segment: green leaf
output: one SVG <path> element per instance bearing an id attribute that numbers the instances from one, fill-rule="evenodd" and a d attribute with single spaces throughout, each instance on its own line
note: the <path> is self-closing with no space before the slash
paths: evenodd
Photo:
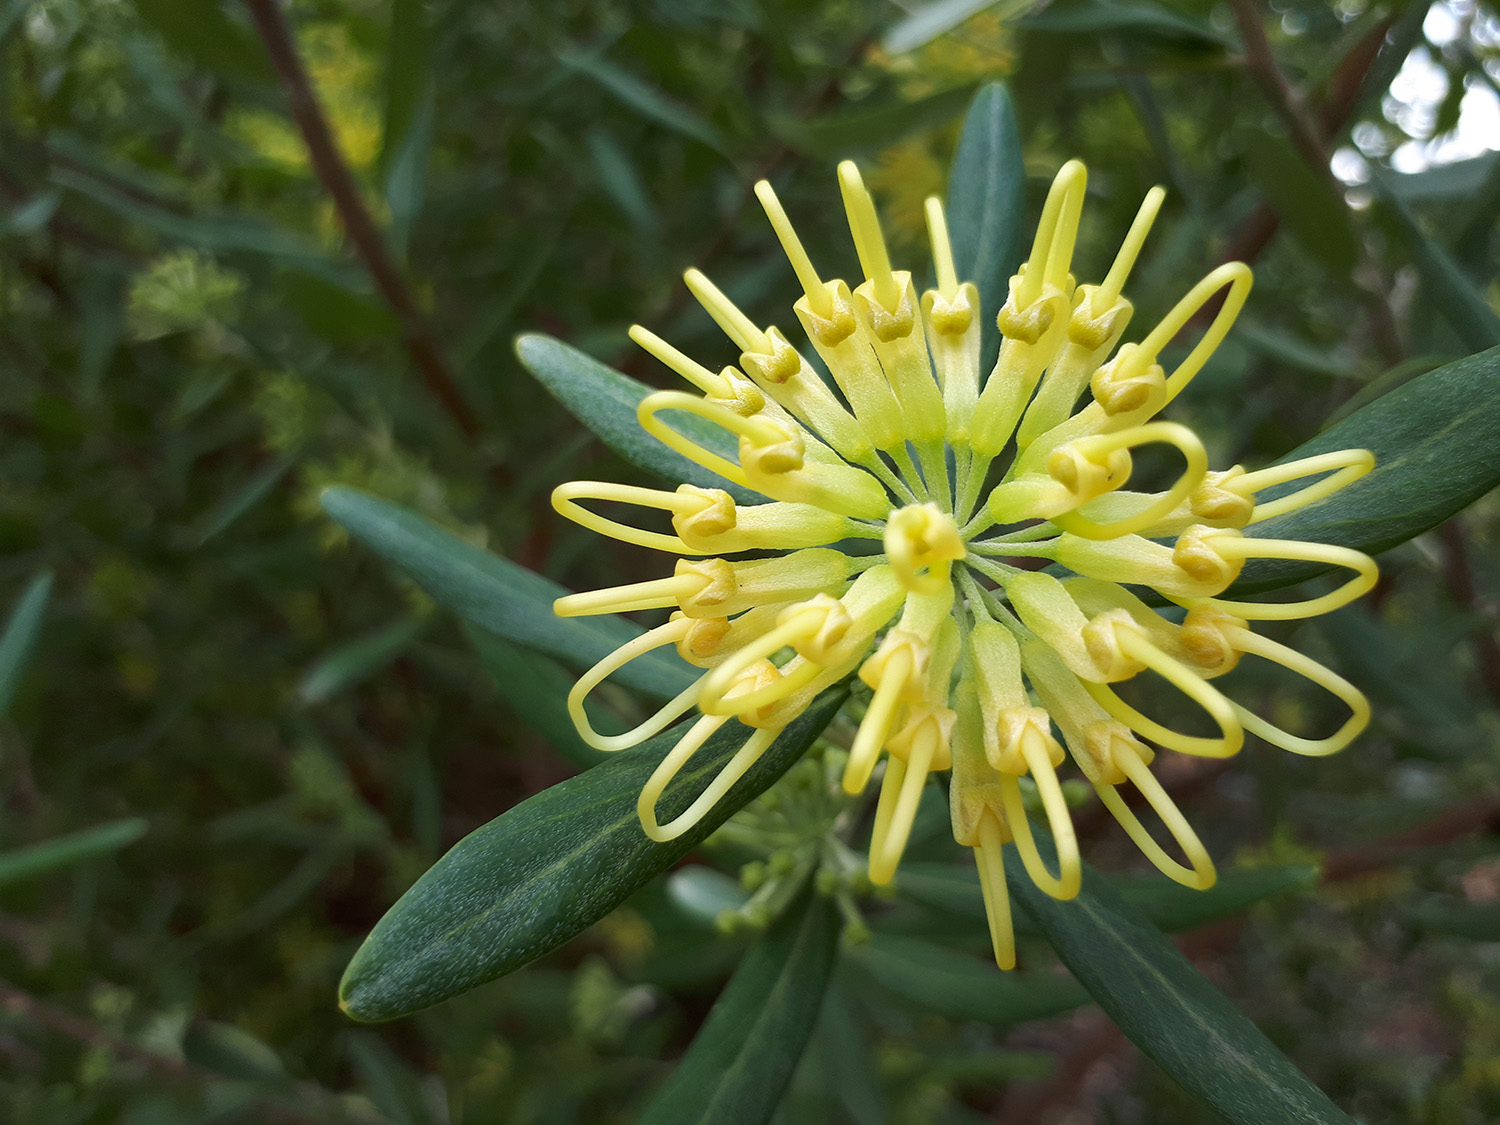
<path id="1" fill-rule="evenodd" d="M 1381 103 L 1415 47 L 1424 41 L 1424 23 L 1432 0 L 1411 0 L 1398 8 L 1400 13 L 1388 28 L 1376 57 L 1361 81 L 1357 95 L 1345 120 L 1356 122 L 1373 114 L 1379 114 Z"/>
<path id="2" fill-rule="evenodd" d="M 407 573 L 425 592 L 465 620 L 518 643 L 578 665 L 590 665 L 641 633 L 641 629 L 616 616 L 557 618 L 551 603 L 568 591 L 541 576 L 478 547 L 412 513 L 359 491 L 337 487 L 323 491 L 323 510 L 359 540 Z M 613 679 L 657 697 L 671 697 L 687 686 L 697 674 L 682 661 L 657 650 L 627 664 Z"/>
<path id="3" fill-rule="evenodd" d="M 994 318 L 1006 298 L 1008 279 L 1017 269 L 1022 259 L 1026 200 L 1026 180 L 1019 130 L 1009 96 L 1003 84 L 991 83 L 977 93 L 966 117 L 950 177 L 946 213 L 957 273 L 961 279 L 973 281 L 980 291 L 982 327 L 981 370 L 988 371 L 998 353 L 999 335 Z"/>
<path id="4" fill-rule="evenodd" d="M 1088 992 L 1072 978 L 1055 974 L 1031 974 L 1002 971 L 990 960 L 958 953 L 943 946 L 914 938 L 875 933 L 868 942 L 852 948 L 849 955 L 851 961 L 885 988 L 919 1010 L 958 1020 L 976 1020 L 997 1025 L 1007 1025 L 1058 1015 L 1089 1001 Z"/>
<path id="5" fill-rule="evenodd" d="M 225 531 L 267 497 L 296 462 L 291 457 L 282 457 L 261 469 L 249 480 L 231 492 L 207 511 L 196 521 L 194 537 L 198 547 L 202 546 Z"/>
<path id="6" fill-rule="evenodd" d="M 43 572 L 33 578 L 15 604 L 6 623 L 4 634 L 0 638 L 0 717 L 4 717 L 8 710 L 35 649 L 50 596 L 53 580 L 51 572 Z"/>
<path id="7" fill-rule="evenodd" d="M 1358 247 L 1347 206 L 1330 178 L 1314 173 L 1288 142 L 1260 129 L 1244 132 L 1241 142 L 1249 174 L 1295 238 L 1329 270 L 1342 276 L 1351 271 L 1358 257 Z"/>
<path id="8" fill-rule="evenodd" d="M 317 272 L 330 280 L 356 286 L 363 282 L 352 268 L 331 260 L 315 244 L 253 216 L 227 211 L 185 215 L 137 199 L 94 176 L 63 166 L 54 166 L 48 178 L 57 185 L 80 194 L 122 218 L 156 232 L 171 240 L 213 251 L 240 252 L 298 263 L 303 269 Z"/>
<path id="9" fill-rule="evenodd" d="M 609 754 L 591 747 L 578 735 L 567 708 L 567 697 L 575 678 L 558 664 L 546 657 L 513 644 L 485 629 L 466 623 L 465 631 L 500 692 L 519 717 L 550 742 L 559 753 L 580 768 L 589 768 L 609 759 Z M 593 715 L 595 729 L 607 734 L 621 733 L 627 728 L 623 722 L 602 721 Z"/>
<path id="10" fill-rule="evenodd" d="M 762 758 L 700 823 L 673 842 L 655 843 L 643 833 L 635 810 L 640 789 L 684 732 L 681 726 L 532 797 L 465 838 L 417 882 L 375 927 L 346 970 L 340 989 L 341 1006 L 354 1018 L 367 1021 L 391 1019 L 439 1002 L 516 969 L 567 942 L 677 862 L 739 808 L 763 791 L 805 752 L 843 702 L 843 691 L 828 692 L 776 739 Z M 733 721 L 714 734 L 679 775 L 660 803 L 663 821 L 680 813 L 742 745 L 747 729 Z"/>
<path id="11" fill-rule="evenodd" d="M 644 181 L 627 151 L 607 130 L 595 127 L 587 134 L 586 143 L 600 186 L 621 214 L 643 238 L 654 234 L 658 227 L 655 211 Z"/>
<path id="12" fill-rule="evenodd" d="M 274 1082 L 286 1079 L 286 1070 L 275 1049 L 245 1030 L 231 1024 L 196 1019 L 183 1031 L 182 1044 L 183 1057 L 187 1062 L 232 1078 L 248 1082 Z"/>
<path id="13" fill-rule="evenodd" d="M 1216 31 L 1209 23 L 1181 15 L 1160 4 L 1127 0 L 1060 0 L 1035 13 L 1015 19 L 1013 26 L 1026 30 L 1088 35 L 1110 32 L 1173 40 L 1179 40 L 1220 47 L 1230 45 L 1230 40 Z"/>
<path id="14" fill-rule="evenodd" d="M 361 284 L 351 288 L 304 269 L 288 268 L 277 272 L 276 285 L 282 297 L 283 306 L 294 310 L 309 330 L 333 344 L 348 346 L 375 340 L 396 338 L 400 324 L 387 307 L 376 299 L 367 285 Z"/>
<path id="15" fill-rule="evenodd" d="M 882 41 L 885 51 L 891 54 L 900 54 L 914 50 L 947 33 L 980 12 L 995 8 L 1000 10 L 991 14 L 991 18 L 1003 21 L 1034 6 L 1036 0 L 932 0 L 896 24 L 887 32 Z"/>
<path id="16" fill-rule="evenodd" d="M 1348 1124 L 1348 1118 L 1305 1076 L 1137 910 L 1114 893 L 1097 873 L 1085 867 L 1082 891 L 1071 901 L 1057 901 L 1035 887 L 1013 849 L 1007 849 L 1007 873 L 1012 895 L 1043 931 L 1056 953 L 1126 1035 L 1187 1091 L 1238 1125 L 1284 1125 L 1288 1122 Z M 1045 858 L 1052 860 L 1050 840 L 1037 838 Z"/>
<path id="17" fill-rule="evenodd" d="M 1291 889 L 1315 884 L 1319 873 L 1317 866 L 1308 864 L 1238 867 L 1222 873 L 1213 887 L 1206 891 L 1191 889 L 1151 873 L 1138 876 L 1116 875 L 1109 879 L 1110 888 L 1144 916 L 1151 924 L 1167 933 L 1182 932 L 1241 912 L 1260 900 Z"/>
<path id="18" fill-rule="evenodd" d="M 1424 285 L 1429 302 L 1450 325 L 1466 347 L 1476 351 L 1500 345 L 1500 319 L 1448 251 L 1424 232 L 1401 200 L 1384 182 L 1377 178 L 1375 184 L 1402 240 L 1415 265 Z"/>
<path id="19" fill-rule="evenodd" d="M 139 839 L 147 831 L 148 823 L 144 818 L 127 818 L 97 827 L 76 832 L 37 844 L 0 853 L 0 886 L 47 874 L 62 868 L 95 859 L 110 854 Z"/>
<path id="20" fill-rule="evenodd" d="M 383 114 L 379 168 L 387 171 L 420 113 L 421 104 L 430 97 L 432 82 L 432 34 L 425 17 L 421 0 L 392 0 L 383 83 Z"/>
<path id="21" fill-rule="evenodd" d="M 887 148 L 913 132 L 933 130 L 951 120 L 972 97 L 973 85 L 963 85 L 914 100 L 906 100 L 896 96 L 881 99 L 876 105 L 862 105 L 809 119 L 787 116 L 772 116 L 768 122 L 773 133 L 780 139 L 810 156 L 835 159 Z"/>
<path id="22" fill-rule="evenodd" d="M 298 684 L 298 694 L 305 705 L 321 703 L 341 691 L 359 683 L 386 667 L 407 648 L 426 625 L 421 619 L 408 619 L 396 622 L 371 634 L 341 645 L 317 660 L 304 674 Z"/>
<path id="23" fill-rule="evenodd" d="M 675 1071 L 650 1102 L 640 1118 L 642 1125 L 759 1125 L 769 1120 L 776 1110 L 815 1025 L 836 956 L 840 926 L 838 913 L 831 900 L 806 892 L 747 953 Z"/>
<path id="24" fill-rule="evenodd" d="M 626 106 L 643 117 L 722 153 L 726 153 L 726 145 L 718 130 L 697 112 L 662 93 L 659 89 L 617 64 L 597 54 L 566 50 L 558 52 L 557 59 L 566 67 L 591 79 Z"/>
<path id="25" fill-rule="evenodd" d="M 522 363 L 561 404 L 618 455 L 639 468 L 673 484 L 685 483 L 728 490 L 738 501 L 746 503 L 762 502 L 765 498 L 728 481 L 667 448 L 640 428 L 636 415 L 638 403 L 655 389 L 620 373 L 561 341 L 538 333 L 518 337 L 515 350 Z M 733 462 L 738 462 L 738 444 L 728 432 L 693 415 L 674 412 L 667 422 L 694 443 Z"/>
<path id="26" fill-rule="evenodd" d="M 220 76 L 258 81 L 271 81 L 274 75 L 264 48 L 252 32 L 229 18 L 217 3 L 200 0 L 135 0 L 135 5 L 142 16 L 162 37 L 171 51 Z"/>
<path id="27" fill-rule="evenodd" d="M 1108 876 L 1109 887 L 1143 914 L 1151 924 L 1168 933 L 1180 932 L 1241 912 L 1259 900 L 1292 888 L 1309 885 L 1317 879 L 1317 867 L 1300 864 L 1235 868 L 1221 873 L 1215 886 L 1206 891 L 1193 890 L 1151 874 L 1138 877 L 1123 875 Z M 984 922 L 985 916 L 977 874 L 973 866 L 930 862 L 907 862 L 901 866 L 898 885 L 903 897 L 960 917 Z M 1027 929 L 1025 916 L 1014 919 L 1018 932 Z"/>
<path id="28" fill-rule="evenodd" d="M 425 17 L 423 0 L 393 0 L 387 41 L 381 145 L 377 167 L 383 177 L 386 200 L 390 209 L 389 242 L 404 254 L 410 232 L 421 210 L 425 191 L 425 173 L 433 139 L 436 114 L 436 98 L 432 70 L 432 32 Z"/>
<path id="29" fill-rule="evenodd" d="M 1453 516 L 1500 482 L 1500 393 L 1500 350 L 1499 346 L 1422 374 L 1343 419 L 1282 459 L 1288 461 L 1345 448 L 1369 448 L 1378 459 L 1374 471 L 1326 500 L 1251 526 L 1246 533 L 1256 537 L 1304 540 L 1338 544 L 1374 554 L 1406 541 Z M 1268 560 L 1249 563 L 1230 593 L 1236 595 L 1281 587 L 1326 570 L 1320 565 Z M 1300 487 L 1295 483 L 1262 494 L 1265 500 Z"/>
<path id="30" fill-rule="evenodd" d="M 0 235 L 30 235 L 44 227 L 53 217 L 61 200 L 61 193 L 55 190 L 45 190 L 0 216 Z"/>

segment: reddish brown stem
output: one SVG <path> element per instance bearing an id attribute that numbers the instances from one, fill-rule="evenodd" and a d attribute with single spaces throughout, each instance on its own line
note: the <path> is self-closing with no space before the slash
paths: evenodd
<path id="1" fill-rule="evenodd" d="M 406 348 L 430 391 L 466 438 L 477 439 L 481 430 L 477 419 L 463 397 L 407 283 L 394 264 L 323 113 L 285 18 L 276 0 L 245 0 L 271 61 L 289 97 L 293 118 L 304 141 L 314 170 L 331 199 L 355 251 L 384 301 L 390 306 L 402 325 Z"/>

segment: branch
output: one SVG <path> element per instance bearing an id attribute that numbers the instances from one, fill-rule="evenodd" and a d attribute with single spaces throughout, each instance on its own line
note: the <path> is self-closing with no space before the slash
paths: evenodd
<path id="1" fill-rule="evenodd" d="M 396 314 L 403 327 L 406 346 L 425 383 L 465 437 L 476 440 L 480 434 L 480 425 L 461 393 L 408 285 L 396 268 L 329 127 L 277 0 L 245 0 L 264 45 L 291 103 L 292 115 L 305 143 L 314 171 L 330 196 L 352 245 L 382 298 Z"/>
<path id="2" fill-rule="evenodd" d="M 49 1004 L 21 990 L 0 981 L 0 1012 L 39 1026 L 132 1065 L 160 1080 L 199 1083 L 220 1080 L 220 1075 L 185 1060 L 142 1047 L 100 1025 Z M 390 1125 L 389 1119 L 370 1110 L 344 1103 L 338 1095 L 310 1082 L 289 1083 L 284 1095 L 295 1101 L 297 1109 L 280 1103 L 272 1091 L 258 1097 L 252 1102 L 264 1110 L 263 1120 L 298 1125 L 328 1125 L 332 1122 L 357 1122 L 361 1125 Z"/>
<path id="3" fill-rule="evenodd" d="M 1376 59 L 1386 29 L 1378 27 L 1379 37 L 1372 46 L 1372 35 L 1362 39 L 1342 62 L 1335 77 L 1335 87 L 1320 115 L 1308 116 L 1302 95 L 1291 86 L 1275 61 L 1263 27 L 1260 9 L 1254 0 L 1233 0 L 1232 4 L 1245 52 L 1245 66 L 1288 132 L 1293 145 L 1304 162 L 1340 201 L 1344 200 L 1343 187 L 1331 173 L 1327 142 L 1339 130 L 1327 128 L 1333 118 L 1347 115 L 1355 103 L 1358 86 L 1355 75 L 1362 77 Z M 1364 293 L 1373 342 L 1387 366 L 1393 366 L 1405 358 L 1394 315 L 1383 288 L 1377 264 L 1361 243 L 1360 262 L 1355 274 L 1356 287 Z M 1347 92 L 1352 82 L 1356 94 Z"/>
<path id="4" fill-rule="evenodd" d="M 1322 866 L 1322 880 L 1324 884 L 1350 880 L 1413 860 L 1421 850 L 1449 843 L 1470 835 L 1500 833 L 1500 794 L 1485 794 L 1454 804 L 1430 819 L 1409 830 L 1375 841 L 1328 854 Z"/>
<path id="5" fill-rule="evenodd" d="M 1323 137 L 1319 136 L 1304 115 L 1301 96 L 1292 88 L 1276 63 L 1265 35 L 1260 12 L 1254 0 L 1234 0 L 1232 5 L 1245 51 L 1246 70 L 1261 88 L 1272 108 L 1285 126 L 1294 145 L 1309 167 L 1331 184 L 1335 182 L 1330 172 Z"/>

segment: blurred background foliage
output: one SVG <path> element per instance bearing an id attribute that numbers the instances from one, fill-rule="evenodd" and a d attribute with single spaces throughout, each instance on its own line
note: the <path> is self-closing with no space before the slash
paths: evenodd
<path id="1" fill-rule="evenodd" d="M 562 478 L 632 478 L 519 368 L 510 345 L 519 330 L 549 331 L 648 382 L 666 381 L 624 335 L 638 319 L 713 367 L 735 358 L 678 280 L 698 264 L 762 322 L 781 319 L 796 289 L 750 187 L 770 176 L 820 264 L 854 267 L 831 172 L 837 158 L 858 158 L 880 199 L 898 256 L 922 264 L 921 199 L 942 190 L 965 104 L 983 81 L 1007 81 L 1022 129 L 1033 196 L 1070 155 L 1090 164 L 1081 273 L 1097 274 L 1152 183 L 1172 191 L 1131 293 L 1146 324 L 1208 267 L 1233 256 L 1253 262 L 1257 287 L 1237 330 L 1176 409 L 1204 435 L 1215 464 L 1272 460 L 1338 413 L 1446 360 L 1499 342 L 1500 10 L 1490 1 L 931 0 L 637 0 L 432 0 L 3 0 L 0 35 L 0 598 L 15 603 L 38 572 L 55 576 L 31 663 L 0 726 L 0 849 L 19 849 L 103 826 L 107 835 L 28 867 L 0 861 L 0 1119 L 19 1122 L 628 1122 L 683 1050 L 744 944 L 712 923 L 736 898 L 734 852 L 712 849 L 545 962 L 397 1025 L 356 1028 L 333 1005 L 342 965 L 383 910 L 460 835 L 590 761 L 545 702 L 569 673 L 497 642 L 482 645 L 318 515 L 316 496 L 330 482 L 372 490 L 577 589 L 646 573 L 641 556 L 553 518 L 545 496 Z M 1320 863 L 1322 877 L 1182 938 L 1189 955 L 1338 1103 L 1364 1122 L 1476 1123 L 1500 1119 L 1500 647 L 1500 508 L 1494 498 L 1385 557 L 1378 593 L 1299 636 L 1369 692 L 1377 707 L 1373 730 L 1331 762 L 1249 752 L 1233 766 L 1182 760 L 1167 781 L 1224 861 Z M 978 1019 L 963 997 L 973 966 L 930 958 L 932 934 L 982 950 L 983 930 L 904 903 L 870 908 L 893 932 L 844 964 L 781 1118 L 788 1122 L 1202 1122 L 1197 1108 L 1088 1006 L 1049 1020 Z M 1081 809 L 1087 855 L 1103 868 L 1130 868 L 1122 837 Z M 305 133 L 322 121 L 333 144 L 311 159 Z M 308 74 L 321 110 L 296 99 L 296 72 Z"/>

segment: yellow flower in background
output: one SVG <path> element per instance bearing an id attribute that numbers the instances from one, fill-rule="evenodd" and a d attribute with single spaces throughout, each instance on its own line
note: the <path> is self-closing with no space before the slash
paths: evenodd
<path id="1" fill-rule="evenodd" d="M 669 577 L 557 599 L 559 616 L 671 609 L 670 619 L 623 646 L 579 679 L 568 704 L 582 738 L 603 751 L 629 748 L 695 711 L 698 716 L 642 789 L 638 809 L 647 834 L 668 841 L 696 825 L 819 693 L 855 674 L 871 691 L 842 776 L 848 794 L 880 784 L 867 865 L 876 885 L 893 879 L 929 775 L 947 769 L 954 838 L 975 851 L 998 964 L 1015 964 L 1002 852 L 1011 843 L 1038 887 L 1063 900 L 1079 891 L 1080 858 L 1058 771 L 1070 760 L 1147 857 L 1168 876 L 1193 888 L 1213 885 L 1215 868 L 1200 840 L 1150 769 L 1157 748 L 1216 759 L 1237 754 L 1247 731 L 1294 754 L 1323 755 L 1344 748 L 1368 723 L 1369 705 L 1350 683 L 1311 659 L 1254 631 L 1253 621 L 1306 619 L 1348 604 L 1376 582 L 1374 561 L 1349 548 L 1244 535 L 1254 523 L 1324 499 L 1374 466 L 1368 450 L 1347 450 L 1261 470 L 1213 471 L 1194 431 L 1159 417 L 1223 341 L 1251 289 L 1250 269 L 1236 262 L 1211 271 L 1139 342 L 1120 344 L 1133 310 L 1122 291 L 1165 194 L 1150 192 L 1102 283 L 1079 286 L 1070 272 L 1087 174 L 1077 161 L 1064 165 L 1051 187 L 1031 249 L 996 317 L 1003 339 L 993 371 L 981 378 L 979 290 L 958 277 L 940 202 L 925 202 L 936 284 L 920 294 L 909 271 L 893 269 L 872 200 L 852 162 L 838 168 L 843 201 L 864 278 L 855 286 L 819 275 L 768 183 L 755 188 L 804 292 L 792 308 L 836 391 L 775 326 L 759 327 L 696 270 L 685 275 L 691 291 L 740 351 L 740 363 L 714 373 L 639 326 L 631 337 L 694 388 L 649 394 L 638 407 L 640 425 L 670 448 L 767 502 L 741 503 L 726 490 L 684 484 L 672 491 L 580 480 L 557 488 L 553 506 L 585 528 L 679 557 Z M 1335 695 L 1351 713 L 1333 734 L 1311 739 L 1281 729 L 1214 686 L 1247 654 L 1280 664 Z M 630 659 L 670 644 L 703 676 L 634 731 L 611 737 L 593 731 L 583 707 L 586 696 Z M 1300 602 L 1246 602 L 1221 596 L 1254 558 L 1305 560 L 1345 569 L 1351 575 L 1334 591 Z M 683 815 L 659 823 L 659 796 L 712 733 L 730 723 L 744 734 L 739 751 Z M 1146 672 L 1167 682 L 1209 716 L 1214 736 L 1189 735 L 1125 702 L 1112 686 Z M 1175 449 L 1183 468 L 1164 492 L 1129 491 L 1134 451 L 1151 444 Z M 722 428 L 738 442 L 735 460 L 700 446 L 668 420 L 684 413 Z M 667 512 L 672 532 L 641 530 L 585 506 L 603 500 Z M 1034 783 L 1058 855 L 1055 873 L 1042 861 L 1022 797 L 1025 778 Z M 1159 362 L 1167 345 L 1221 297 L 1202 337 L 1170 373 Z M 1134 786 L 1182 851 L 1175 859 L 1155 841 L 1119 790 Z M 1127 587 L 1151 591 L 1178 609 L 1158 611 Z"/>

